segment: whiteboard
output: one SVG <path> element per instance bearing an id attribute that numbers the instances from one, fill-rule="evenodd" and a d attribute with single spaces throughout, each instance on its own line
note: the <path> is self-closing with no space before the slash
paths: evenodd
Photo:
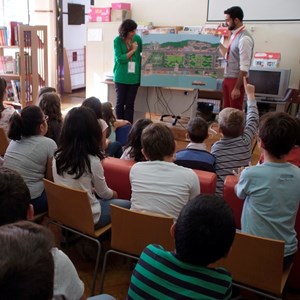
<path id="1" fill-rule="evenodd" d="M 208 0 L 207 17 L 207 21 L 221 22 L 224 21 L 224 10 L 233 6 L 239 6 L 243 9 L 244 15 L 244 21 L 300 21 L 300 0 Z"/>

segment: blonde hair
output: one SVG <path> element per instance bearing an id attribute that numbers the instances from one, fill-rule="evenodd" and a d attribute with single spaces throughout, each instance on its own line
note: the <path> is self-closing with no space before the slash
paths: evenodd
<path id="1" fill-rule="evenodd" d="M 245 113 L 240 110 L 233 108 L 228 107 L 228 108 L 223 109 L 219 114 L 218 123 L 219 121 L 219 126 L 224 136 L 227 137 L 234 138 L 239 136 L 242 134 L 245 124 Z"/>

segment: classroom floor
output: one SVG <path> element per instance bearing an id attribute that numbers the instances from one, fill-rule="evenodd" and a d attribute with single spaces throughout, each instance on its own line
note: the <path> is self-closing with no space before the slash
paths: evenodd
<path id="1" fill-rule="evenodd" d="M 132 263 L 130 260 L 113 254 L 110 257 L 108 264 L 104 286 L 104 293 L 110 294 L 119 300 L 126 299 L 127 292 L 132 269 Z M 85 285 L 85 295 L 86 297 L 90 296 L 90 288 L 93 276 L 95 260 L 90 256 L 93 256 L 93 247 L 90 247 L 89 252 L 87 249 L 83 250 L 81 241 L 77 244 L 68 248 L 61 248 L 70 258 L 73 262 L 81 278 Z M 185 137 L 185 128 L 188 120 L 186 119 L 179 120 L 175 126 L 172 125 L 172 118 L 165 118 L 164 123 L 171 127 L 175 137 L 177 145 L 177 149 L 181 149 L 185 147 L 188 142 Z M 81 104 L 85 97 L 85 90 L 80 90 L 72 94 L 62 96 L 62 108 L 64 116 L 70 108 L 81 105 Z M 102 252 L 100 266 L 96 288 L 96 294 L 98 294 L 99 288 L 100 270 L 101 272 L 103 257 L 103 253 L 110 248 L 110 237 L 108 233 L 101 241 L 103 247 Z M 207 149 L 210 149 L 212 143 L 216 141 L 219 137 L 217 130 L 217 125 L 213 123 L 210 135 L 206 142 Z M 298 291 L 288 290 L 285 300 L 300 300 L 300 288 Z M 241 293 L 244 300 L 259 300 L 260 298 L 250 292 L 242 291 Z M 60 247 L 60 242 L 61 236 L 60 231 L 57 227 L 51 226 L 55 236 L 58 247 Z M 256 163 L 259 157 L 259 151 L 256 145 L 252 157 L 252 163 Z M 151 117 L 155 122 L 159 121 L 160 116 L 152 114 L 145 117 Z M 48 220 L 44 220 L 45 225 Z"/>

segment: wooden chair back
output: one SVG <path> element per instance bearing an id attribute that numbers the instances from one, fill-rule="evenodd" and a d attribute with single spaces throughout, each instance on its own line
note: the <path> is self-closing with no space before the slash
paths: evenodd
<path id="1" fill-rule="evenodd" d="M 4 156 L 4 155 L 9 144 L 9 141 L 7 136 L 3 128 L 0 127 L 0 156 Z"/>
<path id="2" fill-rule="evenodd" d="M 72 228 L 92 236 L 95 236 L 95 231 L 94 227 L 93 216 L 87 192 L 66 187 L 55 183 L 44 178 L 44 184 L 47 197 L 48 205 L 48 216 L 52 219 L 61 223 L 64 225 Z"/>
<path id="3" fill-rule="evenodd" d="M 230 252 L 228 256 L 218 261 L 211 266 L 216 267 L 224 267 L 233 275 L 233 281 L 244 286 L 252 288 L 255 290 L 262 290 L 268 293 L 279 296 L 281 295 L 290 270 L 283 271 L 284 245 L 284 241 L 269 239 L 238 232 L 237 232 Z"/>
<path id="4" fill-rule="evenodd" d="M 116 250 L 137 256 L 140 256 L 141 253 L 147 245 L 152 243 L 162 245 L 165 249 L 170 251 L 175 249 L 173 237 L 171 237 L 170 230 L 173 221 L 172 217 L 142 212 L 133 211 L 113 205 L 111 205 L 111 220 L 112 228 L 111 245 L 112 249 Z"/>

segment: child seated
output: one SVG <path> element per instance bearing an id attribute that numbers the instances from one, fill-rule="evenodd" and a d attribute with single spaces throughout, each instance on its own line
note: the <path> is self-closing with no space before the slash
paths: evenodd
<path id="1" fill-rule="evenodd" d="M 215 158 L 210 152 L 206 151 L 206 147 L 204 141 L 208 136 L 208 130 L 209 130 L 207 122 L 201 117 L 193 117 L 189 122 L 187 126 L 187 137 L 190 141 L 186 148 L 176 152 L 176 157 L 175 164 L 194 169 L 197 169 L 211 172 L 215 172 Z"/>
<path id="2" fill-rule="evenodd" d="M 205 195 L 199 195 L 194 199 L 190 200 L 183 208 L 176 222 L 171 226 L 171 235 L 174 237 L 176 250 L 173 252 L 166 251 L 161 246 L 152 244 L 148 245 L 142 253 L 138 262 L 131 276 L 131 281 L 128 292 L 128 299 L 231 299 L 232 278 L 229 272 L 222 268 L 210 268 L 208 265 L 227 255 L 233 242 L 235 235 L 235 223 L 232 211 L 228 204 L 216 195 Z"/>
<path id="3" fill-rule="evenodd" d="M 58 144 L 62 126 L 63 122 L 63 119 L 61 109 L 61 99 L 59 95 L 55 92 L 44 92 L 39 98 L 39 106 L 42 110 L 44 114 L 48 117 L 47 122 L 48 126 L 48 130 L 45 136 L 50 138 L 52 139 Z"/>
<path id="4" fill-rule="evenodd" d="M 107 127 L 106 138 L 106 151 L 110 156 L 110 153 L 115 152 L 115 148 L 116 148 L 115 142 L 117 142 L 121 145 L 125 144 L 127 140 L 129 131 L 131 126 L 131 124 L 129 121 L 121 119 L 116 119 L 116 118 L 113 111 L 113 107 L 111 102 L 106 102 L 102 103 L 102 117 L 107 124 L 108 128 Z M 116 134 L 116 130 L 123 128 L 123 134 L 125 134 L 126 135 L 121 137 L 122 143 L 118 140 Z M 123 152 L 122 150 L 122 152 L 118 157 L 119 159 L 120 158 Z M 117 157 L 115 154 L 114 156 Z"/>
<path id="5" fill-rule="evenodd" d="M 297 137 L 295 145 L 293 147 L 290 152 L 286 155 L 285 160 L 290 163 L 295 165 L 300 168 L 300 119 L 296 118 L 295 119 L 296 123 L 297 121 L 297 129 L 294 130 L 297 132 Z M 264 161 L 264 156 L 262 152 L 260 158 L 259 162 L 261 165 Z"/>
<path id="6" fill-rule="evenodd" d="M 132 191 L 131 202 L 131 210 L 148 211 L 168 215 L 176 219 L 184 205 L 191 199 L 200 193 L 199 178 L 193 170 L 179 166 L 173 163 L 174 159 L 175 146 L 175 142 L 173 134 L 169 127 L 163 124 L 158 123 L 149 124 L 143 131 L 141 139 L 142 143 L 142 152 L 147 161 L 143 162 L 139 162 L 133 165 L 130 171 L 130 179 Z"/>
<path id="7" fill-rule="evenodd" d="M 141 137 L 143 129 L 150 124 L 153 123 L 152 120 L 146 118 L 144 119 L 140 119 L 135 122 L 132 127 L 128 135 L 128 141 L 124 148 L 124 151 L 121 157 L 121 159 L 129 160 L 133 160 L 137 162 L 145 160 L 144 156 L 141 151 L 142 147 L 141 142 Z"/>
<path id="8" fill-rule="evenodd" d="M 297 239 L 295 229 L 296 216 L 300 201 L 300 191 L 299 187 L 300 177 L 300 169 L 286 161 L 286 156 L 295 144 L 297 132 L 296 133 L 297 124 L 294 118 L 285 113 L 274 112 L 263 115 L 259 128 L 259 134 L 258 143 L 264 155 L 264 164 L 246 168 L 240 174 L 241 168 L 237 174 L 239 180 L 236 186 L 236 193 L 238 197 L 245 200 L 243 208 L 241 223 L 241 230 L 247 233 L 259 236 L 285 241 L 285 258 L 284 265 L 287 266 L 292 262 L 293 257 L 297 250 Z"/>
<path id="9" fill-rule="evenodd" d="M 248 166 L 251 161 L 251 155 L 253 138 L 257 131 L 259 119 L 257 106 L 254 94 L 255 94 L 255 87 L 247 83 L 244 77 L 244 85 L 248 100 L 247 103 L 246 125 L 245 122 L 245 114 L 238 109 L 228 107 L 222 110 L 219 115 L 219 129 L 223 137 L 213 145 L 212 144 L 211 152 L 216 158 L 216 163 L 215 167 L 217 175 L 217 181 L 216 194 L 222 196 L 223 194 L 224 180 L 227 175 L 232 175 L 233 170 L 237 170 L 239 167 Z"/>

